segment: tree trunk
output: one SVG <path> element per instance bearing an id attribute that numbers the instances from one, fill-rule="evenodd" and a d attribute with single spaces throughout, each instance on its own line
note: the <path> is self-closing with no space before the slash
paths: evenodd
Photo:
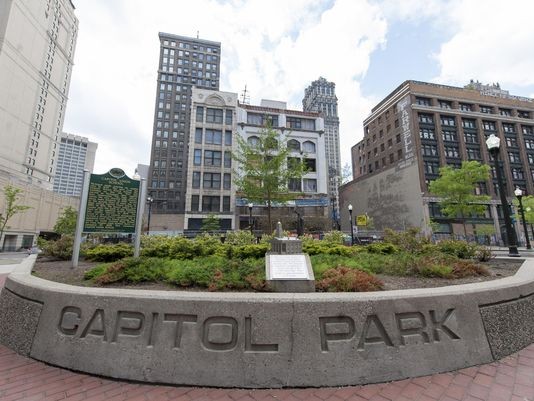
<path id="1" fill-rule="evenodd" d="M 271 216 L 271 201 L 269 197 L 268 199 L 268 221 L 269 231 L 268 235 L 270 235 L 274 232 L 273 231 Z"/>

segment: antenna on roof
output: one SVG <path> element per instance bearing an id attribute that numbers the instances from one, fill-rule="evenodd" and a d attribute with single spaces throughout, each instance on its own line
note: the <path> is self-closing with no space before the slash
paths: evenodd
<path id="1" fill-rule="evenodd" d="M 199 39 L 199 32 L 197 29 L 197 39 Z"/>
<path id="2" fill-rule="evenodd" d="M 247 90 L 247 86 L 245 83 L 245 87 L 243 91 L 241 97 L 242 95 L 242 103 L 245 104 L 250 104 L 250 97 Z"/>

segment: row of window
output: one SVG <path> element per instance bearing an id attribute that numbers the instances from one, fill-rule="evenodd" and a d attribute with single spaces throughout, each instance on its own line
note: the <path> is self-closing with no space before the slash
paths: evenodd
<path id="1" fill-rule="evenodd" d="M 247 123 L 251 125 L 264 126 L 279 127 L 279 122 L 278 115 L 268 114 L 263 114 L 247 112 Z M 296 129 L 301 130 L 315 130 L 315 119 L 310 119 L 288 116 L 286 118 L 286 128 Z"/>
<path id="2" fill-rule="evenodd" d="M 220 167 L 222 163 L 222 158 L 224 154 L 224 168 L 231 168 L 232 160 L 232 156 L 230 151 L 226 151 L 223 153 L 222 151 L 204 150 L 204 166 L 216 167 Z M 193 165 L 198 166 L 202 164 L 202 149 L 194 149 Z"/>
<path id="3" fill-rule="evenodd" d="M 196 128 L 195 133 L 195 143 L 198 144 L 222 145 L 223 143 L 223 130 Z M 228 146 L 232 146 L 232 131 L 224 130 L 224 145 Z"/>
<path id="4" fill-rule="evenodd" d="M 449 126 L 456 127 L 456 118 L 452 116 L 440 116 L 440 121 L 442 126 Z M 434 124 L 434 116 L 430 114 L 419 113 L 418 115 L 419 123 L 424 124 Z M 477 127 L 476 120 L 463 118 L 461 120 L 463 128 L 472 129 L 476 129 Z M 491 131 L 496 131 L 496 122 L 483 120 L 482 123 L 484 130 Z M 503 131 L 509 133 L 516 133 L 515 124 L 502 122 Z M 534 134 L 534 127 L 527 125 L 521 125 L 521 129 L 524 134 Z"/>
<path id="5" fill-rule="evenodd" d="M 505 108 L 494 108 L 493 106 L 479 105 L 479 112 L 487 114 L 499 114 L 503 116 L 512 116 L 513 114 L 511 109 Z M 436 103 L 438 107 L 445 109 L 452 109 L 453 104 L 452 101 L 438 99 Z M 416 97 L 416 104 L 431 107 L 432 105 L 432 99 L 424 97 Z M 463 111 L 475 111 L 475 106 L 472 104 L 459 102 L 458 108 Z M 530 118 L 531 114 L 530 111 L 522 110 L 517 110 L 517 116 L 521 118 Z M 499 113 L 495 113 L 495 109 L 497 109 Z"/>
<path id="6" fill-rule="evenodd" d="M 302 152 L 311 154 L 316 152 L 316 146 L 314 142 L 310 141 L 305 141 L 301 144 L 298 140 L 292 139 L 287 142 L 287 147 L 290 151 L 297 152 Z M 260 137 L 253 135 L 247 138 L 247 143 L 250 145 L 255 147 L 260 145 Z M 274 148 L 278 144 L 273 144 Z"/>
<path id="7" fill-rule="evenodd" d="M 200 205 L 202 206 L 201 211 L 206 212 L 221 212 L 221 196 L 208 196 L 206 195 L 202 196 L 202 205 L 200 202 L 200 195 L 191 195 L 191 212 L 198 212 Z M 230 196 L 222 196 L 222 211 L 226 212 L 230 211 Z"/>
<path id="8" fill-rule="evenodd" d="M 207 189 L 221 189 L 221 177 L 222 179 L 222 188 L 226 190 L 231 189 L 231 173 L 218 173 L 206 172 L 202 173 L 195 170 L 192 175 L 192 188 L 196 189 L 201 187 L 201 177 L 202 179 L 202 188 Z"/>
<path id="9" fill-rule="evenodd" d="M 171 40 L 163 40 L 163 45 L 166 46 L 176 47 L 178 43 L 178 48 L 190 50 L 191 49 L 209 53 L 218 53 L 218 48 L 214 48 L 201 45 L 187 43 L 185 42 L 178 42 Z M 167 51 L 171 50 L 173 49 L 167 49 Z"/>
<path id="10" fill-rule="evenodd" d="M 197 106 L 196 111 L 196 122 L 204 123 L 223 124 L 223 112 L 225 117 L 224 120 L 226 125 L 232 125 L 233 117 L 233 111 L 228 109 L 224 110 L 223 109 L 207 108 L 206 109 L 202 106 Z M 204 113 L 205 115 L 205 121 L 204 118 Z M 206 111 L 206 113 L 203 112 Z"/>

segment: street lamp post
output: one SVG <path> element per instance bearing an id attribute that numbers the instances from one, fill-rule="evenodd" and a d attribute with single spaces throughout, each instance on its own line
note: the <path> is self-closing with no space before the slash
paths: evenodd
<path id="1" fill-rule="evenodd" d="M 352 211 L 353 209 L 352 204 L 349 204 L 348 206 L 349 216 L 350 214 L 351 230 L 351 245 L 354 245 L 354 228 L 353 224 Z"/>
<path id="2" fill-rule="evenodd" d="M 514 192 L 514 193 L 518 199 L 520 212 L 521 214 L 522 223 L 524 231 L 526 244 L 526 249 L 532 249 L 532 247 L 530 243 L 528 231 L 522 202 L 523 191 L 522 191 L 518 186 Z"/>
<path id="3" fill-rule="evenodd" d="M 253 203 L 248 203 L 249 217 L 249 222 L 250 232 L 252 236 L 253 234 L 252 215 L 252 213 Z"/>
<path id="4" fill-rule="evenodd" d="M 511 222 L 510 211 L 506 197 L 503 181 L 498 160 L 500 149 L 500 139 L 493 134 L 492 133 L 486 141 L 487 147 L 494 160 L 494 167 L 495 167 L 501 203 L 505 225 L 507 239 L 508 241 L 509 252 L 508 256 L 515 257 L 519 257 L 520 255 L 517 248 L 517 238 Z"/>
<path id="5" fill-rule="evenodd" d="M 148 235 L 150 234 L 150 230 L 151 212 L 152 204 L 154 200 L 155 199 L 150 196 L 149 195 L 146 199 L 149 206 L 148 208 L 148 212 L 147 229 L 147 233 Z"/>

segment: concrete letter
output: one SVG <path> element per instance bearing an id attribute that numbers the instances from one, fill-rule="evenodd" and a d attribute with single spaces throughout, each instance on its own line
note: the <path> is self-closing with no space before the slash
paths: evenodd
<path id="1" fill-rule="evenodd" d="M 319 317 L 320 329 L 321 351 L 324 352 L 329 352 L 329 341 L 349 341 L 354 337 L 355 331 L 355 325 L 353 319 L 347 316 L 340 316 L 336 317 Z"/>
<path id="2" fill-rule="evenodd" d="M 107 336 L 105 324 L 105 315 L 103 309 L 96 309 L 94 313 L 81 334 L 80 338 L 84 338 L 88 335 L 98 336 L 102 337 L 102 341 L 107 341 Z M 97 327 L 93 328 L 96 323 Z"/>
<path id="3" fill-rule="evenodd" d="M 245 317 L 245 352 L 278 352 L 278 344 L 252 344 L 252 317 Z"/>
<path id="4" fill-rule="evenodd" d="M 406 341 L 405 337 L 412 336 L 418 336 L 422 337 L 424 343 L 429 343 L 430 341 L 428 333 L 424 330 L 426 327 L 426 321 L 424 315 L 420 312 L 407 312 L 405 313 L 396 313 L 395 315 L 401 344 L 406 346 Z M 405 326 L 404 321 L 406 324 Z"/>
<path id="5" fill-rule="evenodd" d="M 217 316 L 215 317 L 210 317 L 204 321 L 202 329 L 202 344 L 205 349 L 212 351 L 229 351 L 234 349 L 237 345 L 238 331 L 238 323 L 233 317 Z"/>
<path id="6" fill-rule="evenodd" d="M 452 316 L 455 310 L 456 309 L 452 308 L 446 311 L 441 320 L 438 319 L 434 310 L 430 310 L 429 312 L 433 328 L 433 336 L 435 341 L 440 341 L 439 330 L 443 331 L 445 333 L 452 339 L 457 340 L 461 338 L 448 327 L 445 325 Z"/>
<path id="7" fill-rule="evenodd" d="M 358 345 L 358 350 L 364 350 L 366 344 L 376 344 L 383 343 L 388 346 L 394 346 L 385 328 L 380 320 L 377 315 L 369 315 L 366 320 L 364 326 Z M 369 336 L 371 328 L 372 324 L 377 331 L 377 335 L 373 336 Z"/>
<path id="8" fill-rule="evenodd" d="M 81 318 L 81 309 L 77 307 L 71 306 L 65 306 L 61 312 L 58 326 L 58 330 L 63 334 L 71 336 L 75 335 L 78 329 Z"/>
<path id="9" fill-rule="evenodd" d="M 116 317 L 115 326 L 112 337 L 111 342 L 116 342 L 119 335 L 126 336 L 130 336 L 134 337 L 142 334 L 145 317 L 143 313 L 138 312 L 122 311 L 118 311 Z"/>
<path id="10" fill-rule="evenodd" d="M 171 321 L 176 322 L 175 329 L 175 335 L 174 348 L 180 348 L 181 341 L 183 330 L 183 323 L 197 323 L 197 316 L 195 315 L 168 314 L 165 314 L 163 322 Z"/>

